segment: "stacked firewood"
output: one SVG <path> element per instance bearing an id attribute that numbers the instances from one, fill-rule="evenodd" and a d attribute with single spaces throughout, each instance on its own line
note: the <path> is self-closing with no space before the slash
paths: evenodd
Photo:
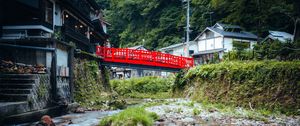
<path id="1" fill-rule="evenodd" d="M 45 66 L 41 64 L 36 65 L 32 66 L 34 65 L 29 65 L 21 63 L 15 63 L 11 61 L 9 61 L 1 60 L 0 63 L 0 73 L 10 73 L 25 74 L 29 74 L 42 73 L 46 73 L 46 68 Z"/>

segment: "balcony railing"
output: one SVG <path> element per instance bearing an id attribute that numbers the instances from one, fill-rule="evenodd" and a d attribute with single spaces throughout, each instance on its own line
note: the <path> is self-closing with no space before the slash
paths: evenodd
<path id="1" fill-rule="evenodd" d="M 77 31 L 69 26 L 66 25 L 62 27 L 62 30 L 63 34 L 76 40 L 86 45 L 89 45 L 90 41 L 89 40 L 86 36 L 86 35 L 81 33 L 78 31 Z"/>

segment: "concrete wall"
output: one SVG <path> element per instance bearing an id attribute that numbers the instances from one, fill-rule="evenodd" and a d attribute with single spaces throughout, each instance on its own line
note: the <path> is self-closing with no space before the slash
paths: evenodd
<path id="1" fill-rule="evenodd" d="M 70 89 L 70 85 L 69 75 L 70 77 L 69 70 L 69 56 L 69 51 L 65 46 L 58 44 L 56 51 L 57 59 L 57 88 L 59 101 L 64 102 L 70 102 L 71 98 Z"/>
<path id="2" fill-rule="evenodd" d="M 59 5 L 55 3 L 54 6 L 54 17 L 53 15 L 54 19 L 54 25 L 57 26 L 62 26 L 62 18 L 61 9 Z"/>

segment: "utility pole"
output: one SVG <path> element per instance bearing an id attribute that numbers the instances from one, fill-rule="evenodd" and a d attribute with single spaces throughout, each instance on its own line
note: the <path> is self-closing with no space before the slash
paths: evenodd
<path id="1" fill-rule="evenodd" d="M 186 50 L 186 55 L 184 56 L 189 57 L 189 41 L 190 37 L 189 39 L 190 35 L 189 37 L 190 27 L 190 21 L 189 23 L 190 19 L 190 0 L 185 0 L 183 1 L 187 1 L 187 12 L 186 10 L 187 15 L 186 20 L 187 18 L 186 23 L 186 45 L 185 43 L 186 47 L 185 46 Z"/>

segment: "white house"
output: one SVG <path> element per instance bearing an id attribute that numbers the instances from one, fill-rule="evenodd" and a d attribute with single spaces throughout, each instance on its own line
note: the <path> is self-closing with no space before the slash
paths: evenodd
<path id="1" fill-rule="evenodd" d="M 159 51 L 170 54 L 180 56 L 184 56 L 186 51 L 185 52 L 186 44 L 184 43 L 177 43 L 179 44 L 170 45 L 170 46 L 159 49 Z M 196 42 L 192 41 L 190 41 L 189 44 L 189 54 L 191 55 L 198 52 L 198 47 Z"/>
<path id="2" fill-rule="evenodd" d="M 202 64 L 210 60 L 212 60 L 214 53 L 219 53 L 219 58 L 222 58 L 224 52 L 232 51 L 233 47 L 233 41 L 236 41 L 249 44 L 249 48 L 253 48 L 253 45 L 257 43 L 257 41 L 258 37 L 255 35 L 249 32 L 243 31 L 243 29 L 239 26 L 235 25 L 231 25 L 219 23 L 216 23 L 213 27 L 208 27 L 196 37 L 194 41 L 197 43 L 198 47 L 198 52 L 194 54 L 193 55 L 193 56 L 195 60 L 195 64 Z"/>
<path id="3" fill-rule="evenodd" d="M 293 35 L 290 34 L 290 33 L 279 31 L 269 31 L 269 35 L 262 41 L 264 42 L 269 41 L 273 41 L 277 40 L 284 43 L 284 42 L 293 41 Z"/>

